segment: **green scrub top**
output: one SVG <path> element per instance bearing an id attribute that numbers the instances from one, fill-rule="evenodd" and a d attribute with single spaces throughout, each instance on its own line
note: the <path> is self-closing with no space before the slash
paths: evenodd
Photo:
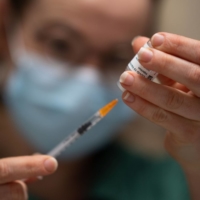
<path id="1" fill-rule="evenodd" d="M 189 200 L 189 193 L 187 184 L 183 173 L 179 165 L 172 159 L 168 157 L 160 159 L 155 159 L 139 156 L 141 155 L 131 153 L 125 148 L 117 144 L 112 144 L 96 155 L 93 164 L 93 168 L 91 186 L 86 200 Z M 30 200 L 38 200 L 38 199 L 30 196 Z"/>

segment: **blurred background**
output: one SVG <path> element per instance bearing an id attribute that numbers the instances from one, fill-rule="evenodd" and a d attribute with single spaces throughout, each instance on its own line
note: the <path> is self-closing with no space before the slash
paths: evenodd
<path id="1" fill-rule="evenodd" d="M 200 13 L 199 14 L 200 1 L 196 0 L 165 0 L 167 1 L 162 1 L 158 13 L 160 17 L 157 18 L 158 27 L 159 31 L 165 31 L 174 33 L 182 35 L 196 39 L 200 39 L 200 26 L 198 25 L 198 21 Z"/>

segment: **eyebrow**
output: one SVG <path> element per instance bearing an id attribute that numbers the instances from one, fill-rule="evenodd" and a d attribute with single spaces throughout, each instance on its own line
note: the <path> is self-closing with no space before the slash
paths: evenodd
<path id="1" fill-rule="evenodd" d="M 40 32 L 41 30 L 44 31 L 49 31 L 53 29 L 60 29 L 64 31 L 65 32 L 67 32 L 74 37 L 81 39 L 83 39 L 83 35 L 82 37 L 81 34 L 77 31 L 65 23 L 58 21 L 52 21 L 50 22 L 46 22 L 46 25 L 41 27 L 40 28 Z"/>
<path id="2" fill-rule="evenodd" d="M 70 34 L 71 36 L 77 40 L 81 41 L 85 43 L 86 42 L 87 44 L 87 39 L 76 30 L 74 29 L 69 25 L 64 22 L 53 20 L 55 21 L 45 22 L 45 27 L 44 25 L 38 29 L 41 31 L 45 31 L 46 32 L 50 31 L 54 29 L 60 29 L 64 31 L 65 32 L 71 33 Z M 126 43 L 122 43 L 115 45 L 114 45 L 107 49 L 107 53 L 116 53 L 116 47 L 123 46 L 125 45 L 126 47 L 130 46 L 130 42 L 124 42 Z"/>

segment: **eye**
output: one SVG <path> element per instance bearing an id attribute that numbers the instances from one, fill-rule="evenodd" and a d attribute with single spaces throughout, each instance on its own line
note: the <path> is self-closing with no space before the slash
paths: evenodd
<path id="1" fill-rule="evenodd" d="M 59 32 L 38 32 L 40 33 L 36 34 L 36 40 L 38 45 L 43 48 L 44 53 L 49 55 L 50 56 L 60 60 L 66 60 L 68 57 L 69 59 L 71 55 L 70 55 L 73 49 L 73 44 L 71 41 L 71 39 L 64 34 L 62 34 Z"/>
<path id="2" fill-rule="evenodd" d="M 74 38 L 69 36 L 54 34 L 55 35 L 48 33 L 41 35 L 37 36 L 37 43 L 43 50 L 43 52 L 51 57 L 61 61 L 65 61 L 73 63 L 79 62 L 79 60 L 81 60 L 85 53 L 85 48 L 83 48 L 83 47 L 77 38 Z"/>
<path id="3" fill-rule="evenodd" d="M 71 43 L 65 38 L 49 37 L 46 41 L 44 45 L 45 45 L 46 52 L 51 56 L 57 59 L 64 61 L 67 59 L 71 59 L 71 55 L 74 51 L 73 48 L 73 44 Z"/>
<path id="4" fill-rule="evenodd" d="M 57 55 L 63 56 L 65 55 L 66 57 L 66 55 L 70 50 L 70 46 L 68 42 L 62 39 L 53 39 L 49 41 L 49 46 L 53 52 Z"/>

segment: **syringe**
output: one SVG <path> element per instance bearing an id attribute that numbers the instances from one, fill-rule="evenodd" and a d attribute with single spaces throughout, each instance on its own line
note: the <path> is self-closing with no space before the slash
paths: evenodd
<path id="1" fill-rule="evenodd" d="M 117 103 L 118 102 L 117 98 L 106 105 L 102 108 L 97 111 L 90 119 L 76 130 L 73 132 L 62 141 L 54 148 L 48 153 L 46 154 L 55 157 L 57 157 L 63 151 L 68 147 L 77 139 L 86 132 L 94 126 L 104 117 L 112 110 Z"/>

